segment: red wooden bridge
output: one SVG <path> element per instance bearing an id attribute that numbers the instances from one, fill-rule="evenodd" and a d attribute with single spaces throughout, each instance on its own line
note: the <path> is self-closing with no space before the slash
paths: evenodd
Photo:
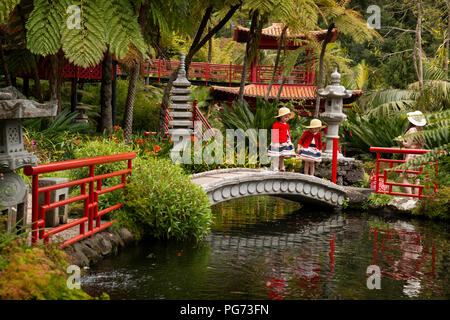
<path id="1" fill-rule="evenodd" d="M 210 85 L 219 85 L 238 86 L 241 80 L 243 69 L 243 65 L 223 64 L 218 64 L 202 62 L 192 62 L 187 73 L 189 79 L 193 84 Z M 151 60 L 147 60 L 144 66 L 144 76 L 154 81 L 162 82 L 166 82 L 172 73 L 178 69 L 179 61 L 156 59 Z M 87 68 L 77 67 L 67 63 L 63 70 L 63 79 L 68 80 L 76 78 L 82 81 L 100 81 L 102 78 L 102 70 L 101 65 Z M 286 83 L 298 85 L 311 85 L 314 81 L 314 73 L 311 67 L 298 66 L 293 69 L 290 75 L 286 78 Z M 253 83 L 269 83 L 273 73 L 274 66 L 254 65 L 246 69 L 246 78 Z M 281 82 L 281 77 L 284 67 L 277 67 L 275 77 L 275 83 Z M 127 76 L 117 64 L 115 72 L 118 76 Z"/>

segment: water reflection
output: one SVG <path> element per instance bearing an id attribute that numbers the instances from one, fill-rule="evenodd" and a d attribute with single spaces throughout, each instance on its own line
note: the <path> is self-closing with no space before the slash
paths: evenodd
<path id="1" fill-rule="evenodd" d="M 446 299 L 448 295 L 448 234 L 445 226 L 424 221 L 415 221 L 402 218 L 321 211 L 314 208 L 300 208 L 298 204 L 272 197 L 256 197 L 221 203 L 212 208 L 216 219 L 212 232 L 203 243 L 154 241 L 142 244 L 133 250 L 123 251 L 119 256 L 106 259 L 92 268 L 82 282 L 85 289 L 91 293 L 108 292 L 113 299 L 342 299 Z M 371 290 L 367 288 L 367 267 L 374 264 L 381 268 L 381 290 Z"/>

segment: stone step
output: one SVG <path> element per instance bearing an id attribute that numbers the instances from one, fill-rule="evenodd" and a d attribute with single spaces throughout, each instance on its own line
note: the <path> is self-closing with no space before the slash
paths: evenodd
<path id="1" fill-rule="evenodd" d="M 172 128 L 173 129 L 169 129 L 168 132 L 169 135 L 188 136 L 190 137 L 192 133 L 192 130 L 188 129 Z"/>
<path id="2" fill-rule="evenodd" d="M 182 95 L 184 96 L 173 96 L 172 95 L 171 100 L 173 103 L 182 102 L 188 102 L 192 100 L 190 96 L 186 96 Z"/>
<path id="3" fill-rule="evenodd" d="M 191 118 L 192 116 L 192 112 L 186 111 L 187 112 L 177 111 L 171 111 L 173 112 L 169 112 L 170 117 L 175 118 L 181 118 L 179 117 L 186 118 Z"/>
<path id="4" fill-rule="evenodd" d="M 179 103 L 172 103 L 169 108 L 170 109 L 178 109 L 189 110 L 193 107 L 189 104 L 183 103 L 185 104 Z"/>
<path id="5" fill-rule="evenodd" d="M 183 95 L 189 95 L 191 92 L 191 90 L 186 88 L 173 88 L 172 91 L 172 96 Z"/>
<path id="6" fill-rule="evenodd" d="M 169 126 L 182 126 L 191 127 L 193 126 L 193 122 L 190 120 L 173 120 L 169 121 Z"/>

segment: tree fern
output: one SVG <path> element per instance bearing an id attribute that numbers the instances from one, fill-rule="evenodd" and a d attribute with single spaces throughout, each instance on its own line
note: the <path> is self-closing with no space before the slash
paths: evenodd
<path id="1" fill-rule="evenodd" d="M 7 23 L 9 19 L 9 17 L 11 13 L 14 9 L 16 5 L 21 1 L 19 0 L 2 0 L 0 3 L 0 25 L 3 24 Z"/>
<path id="2" fill-rule="evenodd" d="M 59 1 L 41 0 L 34 0 L 34 8 L 30 15 L 26 24 L 27 34 L 27 47 L 33 54 L 39 54 L 44 56 L 58 53 L 61 46 L 61 28 L 63 21 L 62 13 L 64 9 Z"/>
<path id="3" fill-rule="evenodd" d="M 68 60 L 76 65 L 84 67 L 94 66 L 101 62 L 103 58 L 103 54 L 107 47 L 105 37 L 106 29 L 106 25 L 103 8 L 104 1 L 100 0 L 84 0 L 79 2 L 80 14 L 80 28 L 75 28 L 66 23 L 63 24 L 62 39 L 62 48 Z M 61 0 L 66 8 L 74 3 L 68 0 Z M 69 17 L 69 13 L 64 14 L 65 22 Z"/>
<path id="4" fill-rule="evenodd" d="M 114 0 L 112 1 L 106 1 L 104 11 L 105 9 L 105 21 L 107 22 L 106 35 L 106 40 L 109 44 L 111 53 L 119 59 L 124 58 L 129 49 L 133 47 L 137 49 L 141 54 L 145 54 L 147 47 L 145 42 L 132 5 L 129 0 Z"/>

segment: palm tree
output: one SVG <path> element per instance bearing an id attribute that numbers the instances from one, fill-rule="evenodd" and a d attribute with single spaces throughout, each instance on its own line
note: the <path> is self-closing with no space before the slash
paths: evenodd
<path id="1" fill-rule="evenodd" d="M 375 30 L 368 27 L 366 22 L 360 13 L 351 9 L 346 9 L 350 1 L 346 0 L 341 2 L 334 0 L 318 0 L 317 5 L 323 13 L 322 17 L 326 17 L 326 21 L 328 25 L 327 35 L 322 43 L 322 46 L 319 61 L 319 71 L 317 87 L 319 90 L 323 88 L 323 73 L 324 57 L 326 48 L 331 39 L 331 33 L 335 27 L 342 33 L 350 36 L 357 42 L 361 43 L 374 37 L 381 38 L 381 37 Z M 318 94 L 316 100 L 315 117 L 317 117 L 319 113 L 320 103 L 320 97 Z"/>

